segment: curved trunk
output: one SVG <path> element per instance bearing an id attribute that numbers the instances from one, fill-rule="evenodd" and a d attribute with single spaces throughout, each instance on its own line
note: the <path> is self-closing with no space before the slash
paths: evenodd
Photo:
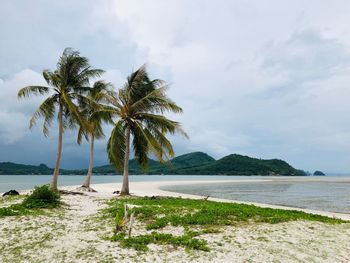
<path id="1" fill-rule="evenodd" d="M 56 159 L 54 172 L 51 184 L 51 189 L 55 191 L 58 191 L 58 182 L 59 170 L 60 162 L 62 151 L 62 146 L 63 126 L 63 119 L 62 106 L 60 103 L 59 107 L 58 118 L 59 127 L 58 136 L 58 146 Z"/>
<path id="2" fill-rule="evenodd" d="M 94 135 L 92 132 L 91 136 L 90 149 L 90 159 L 89 166 L 87 174 L 85 178 L 85 180 L 82 186 L 86 188 L 90 188 L 91 179 L 93 166 L 94 152 Z"/>
<path id="3" fill-rule="evenodd" d="M 124 162 L 124 168 L 123 181 L 122 188 L 120 194 L 121 195 L 129 195 L 129 185 L 128 170 L 130 145 L 130 127 L 127 126 L 125 131 L 126 135 L 125 153 Z"/>

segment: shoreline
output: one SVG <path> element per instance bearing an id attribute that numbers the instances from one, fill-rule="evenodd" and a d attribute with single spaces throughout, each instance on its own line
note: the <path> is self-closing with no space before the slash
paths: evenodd
<path id="1" fill-rule="evenodd" d="M 15 220 L 11 217 L 4 217 L 0 219 L 4 230 L 0 232 L 0 247 L 2 251 L 2 258 L 4 262 L 17 262 L 18 258 L 28 259 L 32 262 L 64 262 L 74 259 L 78 262 L 141 262 L 150 263 L 173 262 L 210 262 L 214 263 L 235 262 L 303 262 L 307 261 L 328 262 L 347 262 L 350 258 L 348 247 L 350 235 L 350 222 L 334 224 L 319 221 L 297 220 L 276 223 L 266 222 L 249 222 L 237 221 L 237 224 L 229 225 L 217 224 L 207 228 L 215 231 L 200 234 L 190 240 L 201 240 L 209 245 L 210 251 L 188 250 L 184 247 L 167 244 L 149 243 L 147 251 L 141 252 L 124 246 L 119 242 L 111 242 L 111 236 L 115 227 L 113 217 L 101 215 L 101 209 L 108 208 L 107 201 L 119 198 L 113 191 L 121 189 L 121 183 L 104 183 L 90 185 L 99 192 L 85 192 L 81 195 L 67 194 L 62 194 L 61 198 L 64 206 L 58 210 L 48 211 L 44 215 L 34 216 L 20 216 Z M 129 185 L 133 196 L 164 196 L 188 198 L 202 200 L 203 196 L 164 191 L 159 188 L 169 185 L 208 183 L 208 181 L 174 181 L 133 182 Z M 264 207 L 295 210 L 348 220 L 349 215 L 279 206 L 214 198 L 208 200 L 229 203 L 253 204 L 260 207 Z M 170 235 L 177 238 L 185 235 L 187 231 L 184 226 L 169 224 L 155 232 L 162 235 Z M 133 228 L 133 237 L 151 236 L 153 230 L 146 230 L 143 220 L 137 220 Z M 194 233 L 206 230 L 203 225 L 190 227 Z M 72 191 L 81 185 L 60 186 L 60 189 Z M 222 181 L 209 181 L 209 183 L 222 183 Z M 15 204 L 11 201 L 4 205 Z M 319 247 L 323 247 L 321 255 Z M 28 191 L 19 192 L 28 194 Z"/>
<path id="2" fill-rule="evenodd" d="M 140 196 L 159 196 L 180 197 L 192 199 L 203 199 L 207 197 L 205 196 L 181 193 L 163 190 L 160 188 L 165 186 L 178 185 L 208 184 L 225 183 L 244 183 L 271 182 L 278 180 L 298 181 L 303 178 L 295 180 L 297 178 L 275 177 L 269 179 L 265 178 L 221 180 L 192 180 L 148 181 L 142 181 L 130 182 L 131 195 Z M 306 213 L 320 215 L 350 221 L 350 213 L 343 213 L 294 207 L 292 206 L 276 205 L 264 203 L 245 201 L 210 197 L 207 199 L 209 200 L 218 202 L 246 204 L 266 208 L 301 211 Z M 111 183 L 95 183 L 91 184 L 91 187 L 98 191 L 94 193 L 83 192 L 89 195 L 96 197 L 107 198 L 111 198 L 117 196 L 113 192 L 121 189 L 121 182 L 115 182 Z M 82 185 L 68 185 L 64 186 L 59 186 L 60 189 L 72 191 L 81 186 Z M 32 190 L 19 190 L 20 194 L 25 194 Z M 308 178 L 308 181 L 320 181 L 319 178 Z M 321 182 L 327 178 L 322 177 Z M 343 178 L 339 178 L 340 182 L 344 180 Z M 4 193 L 0 193 L 1 196 Z"/>
<path id="3" fill-rule="evenodd" d="M 226 181 L 219 180 L 197 181 L 174 181 L 132 182 L 130 183 L 131 195 L 140 196 L 159 196 L 180 197 L 194 199 L 204 199 L 205 196 L 187 194 L 168 191 L 166 191 L 159 188 L 172 185 L 182 185 L 201 184 L 230 182 L 266 182 L 266 180 L 253 179 L 247 180 L 241 179 L 243 180 L 224 180 Z M 211 201 L 230 203 L 238 203 L 259 206 L 257 207 L 267 208 L 299 211 L 307 213 L 325 216 L 350 221 L 350 214 L 316 210 L 307 209 L 295 207 L 253 202 L 234 200 L 210 197 L 207 199 Z M 111 198 L 116 196 L 113 192 L 121 189 L 121 183 L 103 183 L 101 184 L 92 184 L 91 187 L 95 189 L 98 193 L 87 193 L 88 195 L 106 198 Z M 81 185 L 72 185 L 70 186 L 63 186 L 62 189 L 67 190 L 74 190 Z"/>

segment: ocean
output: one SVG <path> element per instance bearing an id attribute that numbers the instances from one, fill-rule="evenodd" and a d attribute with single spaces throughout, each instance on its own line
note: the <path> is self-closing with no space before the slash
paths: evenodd
<path id="1" fill-rule="evenodd" d="M 13 189 L 18 190 L 24 190 L 31 189 L 36 186 L 50 183 L 51 181 L 52 175 L 0 175 L 0 193 Z M 195 175 L 191 176 L 181 175 L 130 175 L 129 178 L 130 182 L 149 181 L 165 181 L 188 180 L 223 180 L 242 179 L 242 176 L 203 176 Z M 59 186 L 77 185 L 82 184 L 85 176 L 81 175 L 59 175 Z M 122 176 L 118 175 L 111 175 L 107 176 L 101 175 L 93 175 L 92 180 L 92 184 L 99 183 L 111 183 L 115 182 L 118 183 L 122 181 Z M 256 176 L 244 176 L 245 178 L 252 179 L 257 178 Z"/>
<path id="2" fill-rule="evenodd" d="M 333 176 L 327 176 L 323 177 L 307 177 L 297 178 L 289 177 L 267 178 L 262 182 L 232 182 L 205 184 L 173 186 L 162 187 L 163 190 L 196 195 L 202 195 L 225 199 L 245 201 L 278 205 L 295 207 L 316 210 L 344 213 L 350 213 L 350 176 L 343 176 L 339 177 Z"/>
<path id="3" fill-rule="evenodd" d="M 156 176 L 146 175 L 138 175 L 136 176 L 130 176 L 130 182 L 167 181 L 196 181 L 223 180 L 222 184 L 217 182 L 186 185 L 174 185 L 161 187 L 164 190 L 189 194 L 202 195 L 225 199 L 246 201 L 288 206 L 309 209 L 345 213 L 350 213 L 350 176 L 296 177 L 274 177 L 252 176 L 209 176 L 187 175 L 160 175 Z M 13 189 L 18 190 L 22 190 L 31 189 L 35 186 L 50 183 L 52 175 L 0 175 L 0 193 Z M 84 176 L 74 175 L 59 175 L 59 186 L 78 185 L 83 182 Z M 121 182 L 123 176 L 103 176 L 99 175 L 92 178 L 92 183 L 116 183 Z M 239 182 L 242 180 L 249 180 L 245 182 Z M 258 178 L 260 182 L 255 182 Z"/>

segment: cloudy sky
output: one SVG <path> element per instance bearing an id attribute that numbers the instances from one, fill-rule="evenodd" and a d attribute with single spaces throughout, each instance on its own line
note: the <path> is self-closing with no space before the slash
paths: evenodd
<path id="1" fill-rule="evenodd" d="M 180 137 L 172 138 L 177 155 L 193 151 L 204 151 L 217 159 L 233 152 L 261 158 L 282 158 L 298 168 L 312 171 L 319 169 L 330 172 L 350 172 L 350 1 L 326 0 L 322 1 L 286 0 L 245 1 L 237 0 L 180 0 L 118 1 L 100 0 L 26 1 L 6 0 L 1 2 L 0 32 L 0 160 L 32 164 L 45 163 L 52 167 L 54 163 L 57 137 L 54 126 L 48 139 L 43 136 L 40 125 L 29 131 L 28 124 L 30 116 L 43 98 L 18 101 L 15 96 L 19 88 L 29 84 L 44 84 L 41 73 L 44 68 L 54 69 L 59 56 L 66 46 L 79 50 L 84 56 L 89 57 L 92 65 L 107 70 L 104 78 L 119 87 L 130 72 L 146 62 L 153 78 L 162 78 L 172 85 L 168 95 L 184 108 L 184 115 L 171 117 L 182 122 L 191 139 L 186 141 Z M 88 145 L 77 146 L 75 142 L 76 132 L 65 133 L 62 166 L 68 168 L 84 168 L 88 162 Z M 96 152 L 96 165 L 106 164 L 105 140 L 98 141 Z M 106 127 L 106 136 L 110 131 L 110 127 Z"/>

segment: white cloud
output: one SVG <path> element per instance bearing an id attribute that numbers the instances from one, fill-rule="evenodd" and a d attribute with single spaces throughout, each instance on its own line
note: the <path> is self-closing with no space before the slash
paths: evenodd
<path id="1" fill-rule="evenodd" d="M 0 90 L 1 94 L 0 99 L 0 119 L 1 123 L 0 130 L 0 143 L 7 144 L 13 144 L 24 136 L 28 131 L 29 119 L 31 115 L 40 102 L 40 98 L 32 98 L 29 100 L 24 99 L 21 103 L 17 98 L 18 89 L 28 85 L 40 85 L 45 84 L 41 75 L 31 70 L 27 69 L 22 71 L 15 75 L 10 79 L 0 81 Z"/>
<path id="2" fill-rule="evenodd" d="M 1 125 L 0 132 L 0 144 L 10 144 L 14 143 L 24 136 L 26 132 L 28 125 L 28 120 L 23 114 L 17 113 L 13 113 L 4 112 L 0 111 L 0 119 L 2 123 Z"/>
<path id="3" fill-rule="evenodd" d="M 107 0 L 107 1 L 45 3 L 40 1 L 28 4 L 12 1 L 3 5 L 4 14 L 0 19 L 0 26 L 3 36 L 0 46 L 0 76 L 6 76 L 0 87 L 0 121 L 10 128 L 0 127 L 1 140 L 15 144 L 19 140 L 31 140 L 18 120 L 28 118 L 38 104 L 40 99 L 17 102 L 15 95 L 20 86 L 42 80 L 39 73 L 44 68 L 53 68 L 64 47 L 69 46 L 77 49 L 90 58 L 93 65 L 107 69 L 105 79 L 112 82 L 118 87 L 122 85 L 127 74 L 147 61 L 152 76 L 164 79 L 171 83 L 170 96 L 184 108 L 184 115 L 171 117 L 181 121 L 191 137 L 190 141 L 174 138 L 175 147 L 178 154 L 194 150 L 202 150 L 217 157 L 236 152 L 264 158 L 281 157 L 300 168 L 350 171 L 346 156 L 350 156 L 350 126 L 347 122 L 350 111 L 348 106 L 350 75 L 350 40 L 349 17 L 350 7 L 347 1 L 286 1 L 270 0 L 262 2 L 256 1 L 230 1 L 220 0 L 168 1 L 156 0 L 144 2 Z M 74 131 L 67 140 L 67 159 L 77 160 L 74 153 L 81 152 L 70 139 L 74 137 Z M 98 143 L 97 155 L 102 163 L 105 159 L 105 140 Z M 26 17 L 27 12 L 33 14 L 32 20 Z M 14 128 L 18 134 L 10 134 Z"/>

